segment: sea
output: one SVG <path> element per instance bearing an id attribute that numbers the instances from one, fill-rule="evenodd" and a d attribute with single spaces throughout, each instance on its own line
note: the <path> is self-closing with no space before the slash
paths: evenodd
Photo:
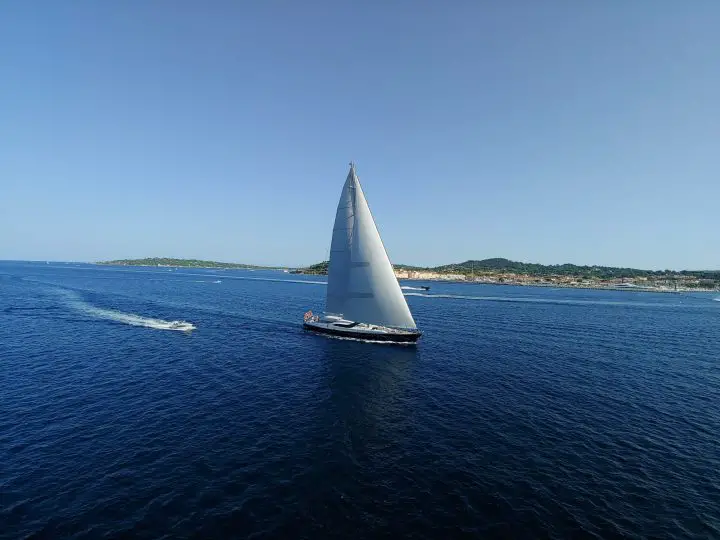
<path id="1" fill-rule="evenodd" d="M 348 538 L 720 538 L 720 302 L 717 293 L 672 294 L 403 281 L 409 307 L 424 334 L 417 346 L 373 344 L 312 334 L 301 327 L 304 312 L 324 309 L 325 278 L 270 271 L 112 267 L 83 264 L 0 262 L 0 538 L 289 538 L 293 539 Z"/>

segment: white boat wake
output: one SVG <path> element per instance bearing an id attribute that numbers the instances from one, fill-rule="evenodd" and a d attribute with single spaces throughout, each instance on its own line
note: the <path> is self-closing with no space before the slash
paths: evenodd
<path id="1" fill-rule="evenodd" d="M 576 305 L 580 306 L 591 305 L 617 306 L 638 307 L 687 307 L 681 303 L 672 303 L 629 301 L 599 300 L 568 299 L 564 298 L 542 298 L 520 297 L 478 296 L 465 295 L 438 294 L 405 292 L 403 296 L 408 296 L 439 299 L 473 300 L 477 301 L 498 302 L 519 303 Z"/>
<path id="2" fill-rule="evenodd" d="M 263 281 L 270 282 L 279 282 L 305 284 L 312 284 L 327 285 L 327 281 L 292 279 L 270 278 L 262 278 L 232 275 L 234 276 L 227 275 L 219 276 L 211 274 L 202 274 L 181 272 L 180 275 L 210 277 L 222 277 L 223 279 L 238 280 Z M 212 281 L 212 283 L 222 283 L 221 279 L 220 280 Z M 196 280 L 196 282 L 205 282 L 205 280 Z"/>
<path id="3" fill-rule="evenodd" d="M 387 341 L 355 338 L 353 337 L 344 336 L 328 334 L 320 334 L 323 338 L 338 340 L 359 342 L 362 343 L 373 344 L 386 345 L 394 347 L 401 346 L 408 346 L 410 347 L 416 344 L 412 342 L 403 343 L 405 342 Z"/>
<path id="4" fill-rule="evenodd" d="M 427 290 L 420 287 L 405 286 L 401 286 L 401 289 L 406 290 L 416 290 L 418 291 L 423 290 Z"/>
<path id="5" fill-rule="evenodd" d="M 177 320 L 170 321 L 152 318 L 130 313 L 126 313 L 114 310 L 101 308 L 92 305 L 84 301 L 73 293 L 67 292 L 65 296 L 68 300 L 69 305 L 74 309 L 90 316 L 100 319 L 113 321 L 133 326 L 144 327 L 161 330 L 171 330 L 176 331 L 189 332 L 197 328 L 194 324 L 185 321 Z"/>

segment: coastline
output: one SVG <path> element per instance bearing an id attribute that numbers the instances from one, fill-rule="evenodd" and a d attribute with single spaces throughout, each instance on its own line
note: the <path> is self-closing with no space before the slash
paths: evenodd
<path id="1" fill-rule="evenodd" d="M 644 287 L 625 287 L 582 284 L 574 285 L 560 284 L 527 283 L 519 282 L 515 283 L 511 282 L 506 282 L 502 283 L 498 282 L 468 281 L 457 281 L 457 283 L 497 285 L 507 285 L 528 287 L 578 289 L 597 290 L 621 291 L 641 293 L 641 292 L 686 294 L 692 292 L 713 292 L 720 293 L 720 289 L 690 288 L 672 289 L 666 288 Z"/>
<path id="2" fill-rule="evenodd" d="M 720 293 L 720 287 L 706 287 L 715 280 L 702 280 L 697 277 L 684 276 L 679 273 L 672 275 L 668 272 L 665 276 L 610 277 L 568 273 L 562 274 L 546 274 L 522 273 L 510 271 L 486 271 L 478 275 L 472 276 L 468 273 L 425 270 L 413 270 L 401 266 L 393 270 L 398 281 L 420 282 L 478 284 L 554 288 L 664 293 Z M 102 266 L 154 268 L 162 268 L 170 271 L 181 269 L 204 269 L 220 271 L 235 270 L 255 271 L 260 270 L 279 271 L 293 274 L 317 276 L 327 275 L 328 264 L 325 262 L 305 268 L 296 268 L 248 265 L 193 259 L 149 258 L 95 262 L 91 264 Z"/>
<path id="3" fill-rule="evenodd" d="M 130 264 L 106 262 L 94 262 L 89 264 L 100 266 L 127 267 L 152 268 L 183 269 L 201 269 L 224 270 L 285 270 L 288 268 L 280 267 L 249 266 L 233 265 L 223 266 L 201 265 L 187 265 L 153 264 Z"/>
<path id="4" fill-rule="evenodd" d="M 506 282 L 473 280 L 433 278 L 410 278 L 402 276 L 397 278 L 399 282 L 447 283 L 481 285 L 535 287 L 542 288 L 577 289 L 596 290 L 619 291 L 624 291 L 638 293 L 646 292 L 655 293 L 668 293 L 685 294 L 695 292 L 711 292 L 720 293 L 720 289 L 698 288 L 681 288 L 675 289 L 646 286 L 637 286 L 629 287 L 595 284 L 540 283 L 504 281 Z M 326 276 L 326 273 L 301 272 L 300 275 L 322 276 Z"/>

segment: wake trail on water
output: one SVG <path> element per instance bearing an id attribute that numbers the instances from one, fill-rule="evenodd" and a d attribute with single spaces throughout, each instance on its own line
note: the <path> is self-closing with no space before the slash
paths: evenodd
<path id="1" fill-rule="evenodd" d="M 227 274 L 204 274 L 181 271 L 177 270 L 172 273 L 178 276 L 188 276 L 211 277 L 234 280 L 264 281 L 271 282 L 279 282 L 305 284 L 327 285 L 326 281 L 291 279 L 271 278 L 242 276 Z M 149 270 L 124 270 L 113 268 L 103 268 L 102 272 L 119 272 L 127 274 L 147 274 L 164 275 L 164 272 Z"/>
<path id="2" fill-rule="evenodd" d="M 307 280 L 281 279 L 277 278 L 260 278 L 240 276 L 224 276 L 225 279 L 238 280 L 258 281 L 269 282 L 293 283 L 302 284 L 308 284 L 327 285 L 327 282 L 323 281 Z M 189 273 L 184 275 L 190 275 Z"/>
<path id="3" fill-rule="evenodd" d="M 557 299 L 549 298 L 507 297 L 487 296 L 479 296 L 444 294 L 434 294 L 406 292 L 403 296 L 412 296 L 429 298 L 469 300 L 496 302 L 525 303 L 550 304 L 581 305 L 595 305 L 624 306 L 635 307 L 639 306 L 646 307 L 684 307 L 683 304 L 668 304 L 656 302 L 638 302 L 616 301 L 590 300 Z"/>
<path id="4" fill-rule="evenodd" d="M 189 332 L 197 328 L 194 324 L 185 321 L 177 320 L 170 321 L 147 317 L 131 313 L 127 313 L 115 310 L 101 308 L 88 303 L 75 294 L 69 291 L 63 291 L 68 304 L 72 308 L 87 315 L 100 319 L 107 320 L 138 327 L 144 327 L 161 330 L 165 330 Z"/>
<path id="5" fill-rule="evenodd" d="M 419 287 L 405 286 L 401 286 L 401 289 L 406 290 L 414 290 L 418 291 L 420 290 L 424 290 L 424 289 Z"/>

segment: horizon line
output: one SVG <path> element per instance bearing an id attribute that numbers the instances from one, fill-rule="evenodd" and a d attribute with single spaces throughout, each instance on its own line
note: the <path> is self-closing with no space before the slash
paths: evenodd
<path id="1" fill-rule="evenodd" d="M 468 262 L 479 262 L 496 259 L 503 259 L 510 262 L 524 264 L 536 264 L 542 266 L 559 266 L 568 265 L 591 268 L 596 267 L 625 269 L 652 272 L 681 272 L 685 271 L 696 272 L 720 272 L 720 269 L 702 268 L 693 269 L 689 268 L 677 269 L 669 268 L 647 269 L 628 266 L 613 266 L 594 264 L 558 263 L 548 264 L 512 260 L 504 257 L 490 257 L 483 259 L 467 259 L 461 262 L 441 264 L 433 266 L 425 266 L 401 263 L 391 263 L 392 267 L 403 266 L 429 270 L 442 267 L 462 265 Z M 136 259 L 89 260 L 87 261 L 75 260 L 23 259 L 0 259 L 0 262 L 53 263 L 74 264 L 95 264 L 116 261 L 151 259 L 171 259 L 187 261 L 194 260 L 211 263 L 232 264 L 240 266 L 244 265 L 260 267 L 288 269 L 300 269 L 329 261 L 325 260 L 307 265 L 262 264 L 242 262 L 210 260 L 206 259 L 171 257 L 143 257 Z"/>

